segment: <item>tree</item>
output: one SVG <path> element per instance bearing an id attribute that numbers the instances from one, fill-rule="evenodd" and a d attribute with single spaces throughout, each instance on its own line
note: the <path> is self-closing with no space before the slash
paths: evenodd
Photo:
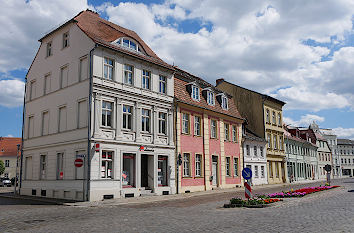
<path id="1" fill-rule="evenodd" d="M 3 174 L 5 170 L 5 166 L 3 161 L 1 159 L 0 161 L 0 175 L 2 175 Z"/>

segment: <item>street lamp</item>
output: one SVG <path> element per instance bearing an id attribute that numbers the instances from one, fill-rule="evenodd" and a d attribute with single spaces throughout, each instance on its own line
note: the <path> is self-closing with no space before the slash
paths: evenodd
<path id="1" fill-rule="evenodd" d="M 16 193 L 17 184 L 17 180 L 18 174 L 17 176 L 18 171 L 17 173 L 18 169 L 18 156 L 20 148 L 20 144 L 17 144 L 16 160 L 16 171 L 15 175 L 14 190 L 14 195 L 16 195 L 17 191 Z"/>

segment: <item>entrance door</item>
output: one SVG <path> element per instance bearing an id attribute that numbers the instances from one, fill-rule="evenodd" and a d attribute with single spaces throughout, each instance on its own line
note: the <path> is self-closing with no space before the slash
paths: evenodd
<path id="1" fill-rule="evenodd" d="M 218 164 L 218 157 L 214 156 L 212 156 L 212 184 L 213 186 L 217 186 L 218 184 L 218 168 L 217 170 Z"/>
<path id="2" fill-rule="evenodd" d="M 146 155 L 141 155 L 141 187 L 148 187 L 148 156 Z"/>

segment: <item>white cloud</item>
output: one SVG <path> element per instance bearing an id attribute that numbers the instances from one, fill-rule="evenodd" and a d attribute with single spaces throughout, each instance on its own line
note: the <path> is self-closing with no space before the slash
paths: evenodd
<path id="1" fill-rule="evenodd" d="M 340 79 L 344 83 L 349 83 L 347 90 L 353 90 L 352 86 L 354 82 L 348 74 L 353 74 L 351 62 L 353 57 L 349 48 L 343 48 L 335 54 L 332 61 L 321 61 L 322 57 L 328 55 L 330 50 L 324 47 L 304 45 L 302 41 L 311 40 L 331 42 L 331 36 L 337 36 L 335 43 L 341 43 L 346 34 L 352 33 L 352 16 L 354 12 L 354 2 L 347 0 L 332 1 L 326 0 L 320 2 L 303 0 L 299 1 L 281 1 L 273 0 L 261 3 L 255 0 L 245 1 L 208 0 L 204 1 L 176 0 L 169 0 L 161 4 L 148 5 L 131 3 L 121 3 L 117 6 L 110 4 L 105 8 L 108 16 L 111 21 L 136 31 L 152 48 L 160 57 L 212 82 L 217 78 L 223 77 L 232 82 L 253 89 L 270 94 L 287 102 L 287 109 L 296 109 L 317 110 L 348 107 L 352 105 L 353 93 L 345 93 L 339 90 L 339 84 L 332 85 Z M 175 24 L 169 18 L 175 19 L 177 24 L 185 19 L 196 19 L 202 22 L 210 22 L 213 30 L 207 31 L 202 25 L 200 30 L 194 33 L 184 33 L 177 30 Z M 160 25 L 157 21 L 164 21 Z M 346 70 L 341 72 L 342 68 Z"/>
<path id="2" fill-rule="evenodd" d="M 5 137 L 15 137 L 11 134 L 9 134 Z"/>
<path id="3" fill-rule="evenodd" d="M 0 72 L 6 72 L 12 70 L 24 68 L 28 69 L 35 55 L 36 50 L 39 46 L 38 40 L 47 32 L 83 10 L 89 7 L 86 0 L 62 0 L 58 1 L 38 0 L 32 0 L 28 1 L 20 0 L 10 0 L 6 1 L 1 1 L 0 14 L 0 31 L 2 32 L 0 35 Z"/>
<path id="4" fill-rule="evenodd" d="M 283 119 L 285 123 L 294 126 L 299 126 L 308 127 L 314 120 L 317 124 L 325 121 L 325 118 L 317 115 L 309 114 L 307 114 L 300 117 L 300 120 L 297 121 L 292 119 L 288 117 L 284 117 Z"/>
<path id="5" fill-rule="evenodd" d="M 338 127 L 333 129 L 336 134 L 338 137 L 339 138 L 351 139 L 354 140 L 354 128 L 346 128 Z"/>
<path id="6" fill-rule="evenodd" d="M 0 80 L 0 105 L 8 107 L 15 107 L 19 106 L 23 104 L 24 86 L 24 82 L 14 79 L 12 80 Z"/>

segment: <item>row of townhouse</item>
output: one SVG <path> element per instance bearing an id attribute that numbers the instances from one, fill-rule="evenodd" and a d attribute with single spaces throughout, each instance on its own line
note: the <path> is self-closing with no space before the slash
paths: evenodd
<path id="1" fill-rule="evenodd" d="M 339 156 L 341 166 L 342 176 L 345 177 L 349 177 L 347 176 L 353 177 L 354 175 L 354 140 L 344 139 L 337 139 L 338 142 L 337 145 Z"/>
<path id="2" fill-rule="evenodd" d="M 290 179 L 322 178 L 324 165 L 333 160 L 325 139 L 311 129 L 300 130 L 308 136 L 298 140 L 290 131 L 284 132 L 282 108 L 285 103 L 270 96 L 246 89 L 221 79 L 216 80 L 216 86 L 175 66 L 171 66 L 159 58 L 136 33 L 101 18 L 94 12 L 87 9 L 40 39 L 41 44 L 26 77 L 26 83 L 20 180 L 20 194 L 80 200 L 100 200 L 105 198 L 132 197 L 144 195 L 164 195 L 242 186 L 241 171 L 244 166 L 253 170 L 253 185 L 283 183 Z M 287 143 L 293 141 L 294 147 Z M 295 152 L 300 147 L 301 152 Z"/>
<path id="3" fill-rule="evenodd" d="M 18 167 L 18 162 L 16 159 L 20 154 L 20 152 L 21 138 L 9 137 L 0 137 L 0 159 L 3 163 L 5 168 L 3 174 L 1 174 L 3 177 L 11 179 L 15 177 L 16 171 L 17 165 Z"/>

